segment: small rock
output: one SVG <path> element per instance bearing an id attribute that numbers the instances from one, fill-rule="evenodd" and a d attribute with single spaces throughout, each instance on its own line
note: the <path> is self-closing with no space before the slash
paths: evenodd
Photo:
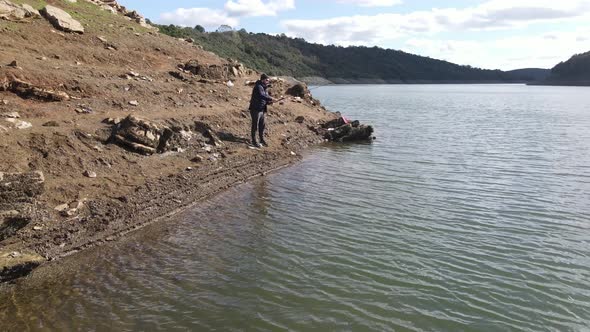
<path id="1" fill-rule="evenodd" d="M 88 114 L 93 113 L 93 111 L 90 107 L 83 105 L 78 105 L 78 107 L 74 110 L 79 114 Z"/>
<path id="2" fill-rule="evenodd" d="M 193 167 L 187 167 L 186 170 L 188 171 L 192 171 L 193 169 Z"/>
<path id="3" fill-rule="evenodd" d="M 81 209 L 84 205 L 85 204 L 81 201 L 74 201 L 69 204 L 69 208 L 72 209 Z"/>
<path id="4" fill-rule="evenodd" d="M 129 105 L 134 106 L 138 106 L 139 104 L 140 103 L 136 100 L 132 100 L 128 102 Z"/>
<path id="5" fill-rule="evenodd" d="M 43 227 L 39 226 L 35 226 L 34 225 L 33 230 L 38 231 L 39 231 L 43 229 Z"/>
<path id="6" fill-rule="evenodd" d="M 18 64 L 16 60 L 14 60 L 9 64 L 8 65 L 8 66 L 12 67 L 16 67 L 14 68 L 18 67 Z"/>
<path id="7" fill-rule="evenodd" d="M 103 37 L 101 36 L 98 36 L 97 39 L 102 42 L 105 43 L 109 42 Z"/>
<path id="8" fill-rule="evenodd" d="M 58 123 L 55 121 L 50 121 L 45 123 L 41 126 L 46 127 L 59 127 L 59 123 Z"/>
<path id="9" fill-rule="evenodd" d="M 132 77 L 139 77 L 140 75 L 140 74 L 133 71 L 130 71 L 126 74 Z"/>
<path id="10" fill-rule="evenodd" d="M 211 153 L 212 150 L 210 146 L 206 146 L 202 149 L 205 151 L 209 153 Z"/>
<path id="11" fill-rule="evenodd" d="M 92 147 L 94 148 L 93 149 L 99 152 L 102 152 L 103 151 L 102 148 L 96 145 Z"/>
<path id="12" fill-rule="evenodd" d="M 0 99 L 0 103 L 4 105 L 8 105 L 9 104 L 8 100 L 6 100 L 2 99 L 1 101 Z"/>
<path id="13" fill-rule="evenodd" d="M 303 116 L 299 116 L 298 117 L 297 116 L 295 120 L 297 123 L 301 123 L 300 124 L 304 122 L 305 118 Z"/>
<path id="14" fill-rule="evenodd" d="M 59 212 L 61 212 L 66 211 L 69 207 L 69 205 L 67 204 L 62 204 L 57 206 L 53 209 Z"/>
<path id="15" fill-rule="evenodd" d="M 8 113 L 4 113 L 0 115 L 2 117 L 7 118 L 11 118 L 15 119 L 20 118 L 20 116 L 18 112 L 12 112 Z"/>
<path id="16" fill-rule="evenodd" d="M 15 251 L 11 253 L 8 255 L 12 258 L 16 258 L 22 256 L 22 254 L 18 252 Z"/>
<path id="17" fill-rule="evenodd" d="M 97 176 L 96 172 L 91 171 L 87 170 L 85 171 L 84 171 L 83 175 L 89 178 L 96 178 Z"/>
<path id="18" fill-rule="evenodd" d="M 292 151 L 289 153 L 293 156 L 296 156 L 296 153 Z"/>
<path id="19" fill-rule="evenodd" d="M 195 157 L 190 160 L 193 162 L 197 162 L 195 163 L 201 162 L 205 159 L 202 156 L 198 155 L 195 156 Z"/>

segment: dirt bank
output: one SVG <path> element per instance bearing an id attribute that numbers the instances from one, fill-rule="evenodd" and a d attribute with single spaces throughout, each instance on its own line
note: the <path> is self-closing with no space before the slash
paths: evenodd
<path id="1" fill-rule="evenodd" d="M 246 83 L 257 78 L 258 73 L 204 51 L 189 41 L 177 40 L 157 33 L 120 14 L 114 14 L 88 2 L 42 1 L 13 1 L 29 4 L 39 10 L 47 3 L 64 9 L 84 26 L 84 34 L 61 32 L 43 18 L 28 19 L 23 22 L 0 20 L 0 170 L 4 175 L 4 192 L 0 227 L 6 232 L 0 238 L 0 269 L 12 277 L 9 267 L 28 269 L 46 261 L 54 260 L 97 244 L 112 241 L 135 229 L 233 185 L 295 161 L 303 148 L 324 141 L 317 128 L 336 117 L 310 98 L 288 98 L 270 108 L 268 116 L 268 148 L 253 150 L 248 148 L 250 118 L 246 109 L 251 89 Z M 112 135 L 129 114 L 153 127 L 135 128 L 126 136 L 133 144 L 122 144 Z M 15 185 L 25 174 L 43 174 L 32 183 L 41 189 L 32 191 Z M 273 87 L 274 95 L 283 95 L 291 85 L 278 80 Z M 153 140 L 164 145 L 149 147 Z M 137 143 L 148 150 L 135 149 Z"/>

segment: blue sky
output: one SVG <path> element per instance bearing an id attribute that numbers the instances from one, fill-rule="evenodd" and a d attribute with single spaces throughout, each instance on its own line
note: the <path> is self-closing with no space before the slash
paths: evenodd
<path id="1" fill-rule="evenodd" d="M 293 0 L 169 0 L 165 1 L 119 0 L 119 3 L 131 9 L 135 9 L 154 22 L 187 26 L 201 25 L 211 32 L 223 23 L 238 29 L 243 28 L 251 32 L 282 33 L 322 44 L 380 46 L 476 67 L 507 70 L 530 67 L 550 68 L 559 62 L 567 60 L 572 54 L 590 51 L 590 0 L 458 0 L 446 1 L 420 0 Z"/>

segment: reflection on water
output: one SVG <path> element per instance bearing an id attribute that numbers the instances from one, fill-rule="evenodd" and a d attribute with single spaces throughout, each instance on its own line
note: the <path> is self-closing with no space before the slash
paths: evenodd
<path id="1" fill-rule="evenodd" d="M 301 163 L 233 189 L 171 219 L 152 226 L 128 240 L 84 253 L 60 266 L 40 271 L 25 283 L 0 289 L 0 330 L 147 330 L 151 331 L 190 330 L 313 330 L 388 331 L 393 330 L 500 331 L 585 330 L 590 324 L 590 236 L 590 112 L 590 93 L 578 88 L 507 86 L 457 86 L 347 86 L 323 87 L 313 91 L 332 108 L 375 125 L 379 139 L 372 144 L 328 145 L 313 150 Z"/>

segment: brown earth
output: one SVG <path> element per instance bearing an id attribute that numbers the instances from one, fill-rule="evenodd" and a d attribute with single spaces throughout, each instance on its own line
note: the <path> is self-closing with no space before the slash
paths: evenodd
<path id="1" fill-rule="evenodd" d="M 13 124 L 0 117 L 0 172 L 11 173 L 41 171 L 45 179 L 43 193 L 35 199 L 39 217 L 0 243 L 0 252 L 31 252 L 51 261 L 97 244 L 107 242 L 231 186 L 295 161 L 303 148 L 324 141 L 315 128 L 336 117 L 310 98 L 297 100 L 290 98 L 269 108 L 267 120 L 267 134 L 270 147 L 259 150 L 248 149 L 250 119 L 247 109 L 251 88 L 245 81 L 257 79 L 258 73 L 246 69 L 236 76 L 222 70 L 229 62 L 190 43 L 159 34 L 124 17 L 107 12 L 83 0 L 76 2 L 22 0 L 14 3 L 27 3 L 40 10 L 46 3 L 63 8 L 84 25 L 85 34 L 62 33 L 41 18 L 22 23 L 0 20 L 0 114 L 18 112 L 21 120 L 32 124 L 32 128 L 16 129 Z M 112 143 L 110 136 L 117 119 L 132 115 L 172 129 L 176 135 L 166 152 L 144 155 Z M 5 87 L 16 80 L 25 82 L 42 91 L 68 95 L 65 99 L 42 98 Z M 218 65 L 209 77 L 179 70 L 178 65 L 196 59 L 199 64 Z M 277 82 L 273 92 L 278 96 L 291 86 L 286 82 Z M 217 146 L 202 130 L 205 125 L 222 141 Z M 70 211 L 58 212 L 54 207 L 68 203 Z M 229 78 L 235 85 L 231 88 L 225 83 Z M 111 118 L 110 123 L 103 123 L 104 118 Z M 96 178 L 86 176 L 96 172 Z"/>

